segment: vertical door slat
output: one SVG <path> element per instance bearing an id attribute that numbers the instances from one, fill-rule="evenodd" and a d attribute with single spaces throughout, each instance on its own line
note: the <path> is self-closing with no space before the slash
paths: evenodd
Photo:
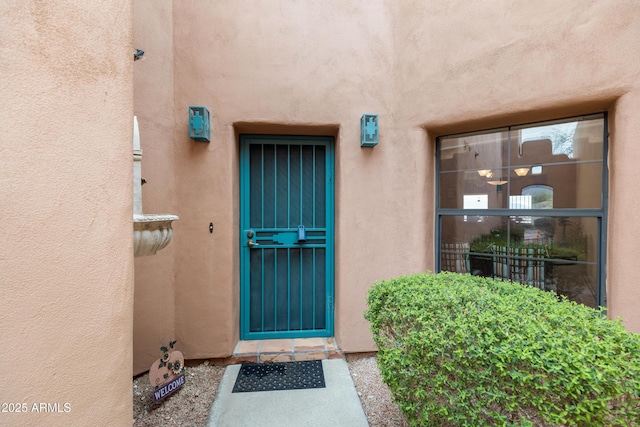
<path id="1" fill-rule="evenodd" d="M 273 157 L 274 159 L 273 163 L 274 185 L 274 211 L 273 228 L 277 227 L 277 217 L 278 199 L 277 194 L 278 190 L 277 185 L 277 145 L 274 144 L 273 147 L 274 153 Z"/>
<path id="2" fill-rule="evenodd" d="M 316 272 L 316 249 L 312 247 L 312 311 L 312 325 L 313 329 L 316 329 Z"/>
<path id="3" fill-rule="evenodd" d="M 277 298 L 278 271 L 277 259 L 278 257 L 278 250 L 274 248 L 274 267 L 273 271 L 274 281 L 274 287 L 273 300 L 274 304 L 273 317 L 273 325 L 274 323 L 273 329 L 277 331 L 277 315 L 278 311 Z"/>
<path id="4" fill-rule="evenodd" d="M 287 248 L 287 330 L 291 330 L 291 300 L 290 302 L 291 294 L 291 270 L 290 253 L 291 249 Z"/>
<path id="5" fill-rule="evenodd" d="M 264 302 L 265 294 L 265 284 L 264 280 L 265 264 L 265 256 L 264 249 L 260 249 L 261 255 L 261 288 L 262 292 L 261 299 L 261 331 L 264 332 L 265 328 L 265 320 L 264 316 L 265 310 L 265 300 Z"/>
<path id="6" fill-rule="evenodd" d="M 290 222 L 291 206 L 291 147 L 289 144 L 287 147 L 287 178 L 288 182 L 287 191 L 287 227 L 290 228 L 291 226 Z"/>
<path id="7" fill-rule="evenodd" d="M 261 145 L 261 175 L 262 173 L 261 182 L 261 227 L 263 228 L 265 227 L 264 218 L 265 196 L 265 190 L 264 186 L 265 180 L 265 167 L 264 163 L 265 159 L 264 150 L 264 145 Z"/>
<path id="8" fill-rule="evenodd" d="M 315 192 L 316 186 L 316 146 L 313 146 L 312 167 L 312 204 L 313 202 L 312 211 L 312 226 L 316 228 L 316 190 Z"/>

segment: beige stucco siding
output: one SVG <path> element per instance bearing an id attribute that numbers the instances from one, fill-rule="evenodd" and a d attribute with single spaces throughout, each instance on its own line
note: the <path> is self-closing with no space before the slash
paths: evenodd
<path id="1" fill-rule="evenodd" d="M 336 137 L 336 203 L 335 336 L 345 351 L 366 351 L 374 349 L 364 314 L 366 291 L 375 280 L 434 268 L 435 137 L 441 135 L 604 111 L 608 112 L 611 128 L 609 165 L 611 172 L 607 271 L 610 314 L 622 316 L 629 329 L 640 331 L 639 293 L 634 284 L 634 226 L 626 213 L 640 210 L 633 178 L 637 126 L 632 118 L 639 112 L 640 69 L 634 59 L 640 56 L 640 6 L 634 1 L 563 2 L 548 0 L 536 3 L 443 1 L 357 1 L 263 2 L 246 0 L 234 2 L 173 2 L 169 18 L 167 1 L 142 19 L 135 35 L 152 46 L 159 40 L 167 41 L 147 52 L 149 58 L 137 80 L 159 82 L 155 91 L 135 92 L 138 114 L 157 124 L 153 141 L 159 152 L 144 160 L 143 169 L 169 191 L 160 191 L 152 182 L 144 187 L 145 204 L 180 215 L 172 248 L 154 260 L 139 261 L 137 278 L 145 304 L 136 327 L 148 332 L 143 351 L 161 336 L 159 329 L 171 330 L 169 299 L 175 300 L 175 334 L 188 358 L 228 357 L 239 337 L 239 133 L 322 134 Z M 204 105 L 211 110 L 212 142 L 200 144 L 188 138 L 187 106 Z M 359 120 L 363 113 L 380 114 L 380 144 L 372 149 L 359 148 Z M 146 329 L 151 306 L 163 307 L 167 315 L 161 326 Z M 173 281 L 173 295 L 152 294 L 152 281 L 167 293 Z M 171 171 L 173 178 L 160 177 L 160 171 Z M 215 223 L 213 235 L 208 232 L 209 222 Z M 148 66 L 158 56 L 158 67 Z M 173 119 L 173 133 L 166 127 Z"/>
<path id="2" fill-rule="evenodd" d="M 564 2 L 549 1 L 530 3 L 495 2 L 491 5 L 465 2 L 403 2 L 397 15 L 396 50 L 396 75 L 402 107 L 396 111 L 407 112 L 399 117 L 409 126 L 421 121 L 432 136 L 602 111 L 609 111 L 610 130 L 608 163 L 610 171 L 607 261 L 607 305 L 613 317 L 621 316 L 625 325 L 635 331 L 640 331 L 640 295 L 632 266 L 635 262 L 634 248 L 637 243 L 633 212 L 640 212 L 639 195 L 633 176 L 635 159 L 640 154 L 635 140 L 640 131 L 638 121 L 633 119 L 640 111 L 640 68 L 636 59 L 640 51 L 640 5 L 634 1 Z"/>
<path id="3" fill-rule="evenodd" d="M 2 240 L 0 250 L 0 359 L 4 363 L 0 402 L 25 405 L 26 413 L 0 413 L 0 424 L 20 426 L 123 425 L 131 423 L 132 406 L 131 393 L 133 286 L 132 218 L 132 19 L 131 1 L 99 3 L 69 0 L 60 2 L 6 1 L 0 5 L 0 201 Z M 45 404 L 45 412 L 35 412 L 33 404 Z"/>

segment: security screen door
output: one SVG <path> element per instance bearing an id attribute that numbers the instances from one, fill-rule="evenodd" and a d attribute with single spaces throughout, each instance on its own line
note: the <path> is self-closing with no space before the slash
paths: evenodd
<path id="1" fill-rule="evenodd" d="M 334 260 L 333 138 L 329 137 L 305 137 L 242 135 L 240 139 L 241 145 L 240 233 L 241 267 L 241 339 L 289 338 L 333 336 L 333 294 Z"/>

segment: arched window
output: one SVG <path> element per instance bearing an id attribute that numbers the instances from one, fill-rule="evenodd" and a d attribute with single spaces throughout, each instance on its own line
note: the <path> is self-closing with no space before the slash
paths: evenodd
<path id="1" fill-rule="evenodd" d="M 521 193 L 523 196 L 527 196 L 531 198 L 530 209 L 553 209 L 553 187 L 546 185 L 542 185 L 534 184 L 523 188 Z"/>

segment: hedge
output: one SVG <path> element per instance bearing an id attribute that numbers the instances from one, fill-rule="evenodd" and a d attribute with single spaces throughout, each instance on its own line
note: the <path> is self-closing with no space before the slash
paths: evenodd
<path id="1" fill-rule="evenodd" d="M 400 409 L 413 426 L 640 426 L 640 335 L 628 332 L 618 320 L 606 319 L 601 309 L 597 310 L 569 301 L 555 294 L 520 284 L 455 273 L 439 273 L 408 276 L 377 282 L 368 292 L 368 309 L 365 313 L 379 351 L 377 359 L 382 376 Z"/>

